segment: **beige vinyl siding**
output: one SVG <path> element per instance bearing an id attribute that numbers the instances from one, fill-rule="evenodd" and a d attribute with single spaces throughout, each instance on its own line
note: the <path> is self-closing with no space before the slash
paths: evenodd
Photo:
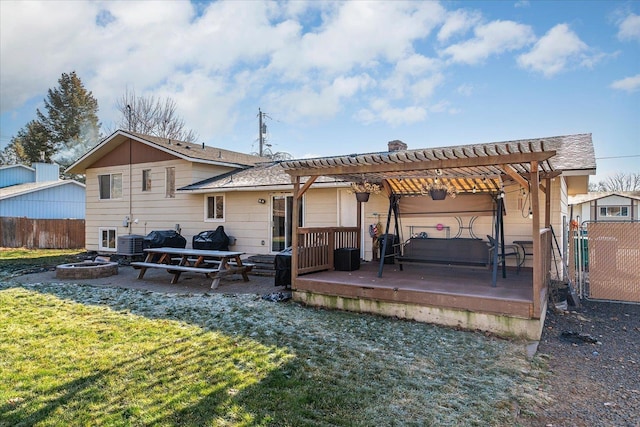
<path id="1" fill-rule="evenodd" d="M 338 203 L 337 189 L 315 189 L 308 191 L 305 200 L 305 219 L 304 224 L 308 227 L 332 227 L 337 226 L 337 215 Z"/>
<path id="2" fill-rule="evenodd" d="M 165 197 L 166 167 L 175 167 L 175 184 L 177 189 L 195 182 L 192 163 L 179 159 L 166 161 L 90 169 L 87 170 L 86 237 L 86 246 L 88 250 L 98 250 L 99 227 L 116 227 L 118 235 L 131 234 L 147 235 L 152 230 L 174 229 L 176 224 L 180 224 L 183 235 L 191 245 L 191 237 L 204 229 L 203 213 L 202 196 L 176 192 L 174 199 Z M 122 173 L 122 199 L 99 200 L 97 175 Z M 142 172 L 146 169 L 151 169 L 151 190 L 142 192 Z M 215 166 L 210 166 L 211 171 L 207 177 L 230 170 Z M 122 221 L 130 215 L 130 227 L 124 227 Z M 198 179 L 205 173 L 200 169 Z"/>
<path id="3" fill-rule="evenodd" d="M 205 180 L 213 177 L 219 175 L 224 174 L 236 168 L 229 168 L 221 166 L 196 163 L 192 163 L 191 166 L 191 174 L 192 180 L 189 184 Z"/>

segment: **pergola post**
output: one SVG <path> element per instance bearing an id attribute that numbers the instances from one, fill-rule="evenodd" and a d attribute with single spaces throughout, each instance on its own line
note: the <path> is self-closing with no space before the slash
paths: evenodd
<path id="1" fill-rule="evenodd" d="M 534 317 L 539 317 L 541 312 L 541 305 L 540 296 L 542 289 L 544 275 L 542 270 L 543 268 L 543 259 L 540 229 L 540 203 L 539 198 L 540 194 L 539 189 L 540 184 L 538 168 L 538 162 L 533 160 L 530 164 L 531 191 L 530 195 L 531 199 L 533 217 L 532 222 L 533 260 L 533 313 Z"/>
<path id="2" fill-rule="evenodd" d="M 296 175 L 293 185 L 293 194 L 292 231 L 292 248 L 291 271 L 291 285 L 292 289 L 296 289 L 295 285 L 298 274 L 298 250 L 299 244 L 298 240 L 299 238 L 298 226 L 300 218 L 299 217 L 299 205 L 302 194 L 300 186 L 300 177 Z"/>

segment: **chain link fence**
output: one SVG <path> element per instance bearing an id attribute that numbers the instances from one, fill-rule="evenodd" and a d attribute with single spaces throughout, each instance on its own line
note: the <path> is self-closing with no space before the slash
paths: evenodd
<path id="1" fill-rule="evenodd" d="M 569 232 L 569 273 L 578 285 L 579 294 L 585 298 L 631 302 L 640 302 L 640 222 L 597 222 L 585 221 L 578 229 L 574 229 Z"/>

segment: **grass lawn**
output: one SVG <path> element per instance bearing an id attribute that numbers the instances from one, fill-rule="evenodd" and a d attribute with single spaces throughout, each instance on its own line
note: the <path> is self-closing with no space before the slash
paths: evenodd
<path id="1" fill-rule="evenodd" d="M 282 303 L 267 302 L 258 296 L 212 294 L 198 295 L 157 293 L 66 284 L 16 285 L 5 279 L 0 286 L 0 426 L 136 425 L 235 426 L 395 426 L 400 425 L 511 426 L 526 418 L 534 404 L 547 398 L 538 388 L 545 369 L 539 359 L 527 361 L 523 343 L 502 340 L 480 334 L 381 317 L 309 308 L 292 302 Z"/>

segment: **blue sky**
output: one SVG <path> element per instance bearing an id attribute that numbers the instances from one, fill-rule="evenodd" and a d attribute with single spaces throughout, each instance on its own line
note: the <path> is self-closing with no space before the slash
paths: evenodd
<path id="1" fill-rule="evenodd" d="M 285 151 L 298 158 L 379 151 L 386 151 L 388 140 L 401 139 L 410 149 L 533 138 L 592 132 L 598 165 L 597 181 L 617 172 L 640 173 L 640 1 L 554 1 L 296 2 L 231 1 L 224 2 L 152 1 L 0 1 L 0 143 L 3 147 L 31 118 L 62 73 L 76 72 L 98 101 L 104 135 L 113 131 L 119 118 L 114 102 L 128 90 L 138 94 L 173 98 L 187 126 L 195 131 L 206 144 L 244 152 L 258 151 L 258 107 L 267 114 L 268 139 L 273 151 Z"/>

